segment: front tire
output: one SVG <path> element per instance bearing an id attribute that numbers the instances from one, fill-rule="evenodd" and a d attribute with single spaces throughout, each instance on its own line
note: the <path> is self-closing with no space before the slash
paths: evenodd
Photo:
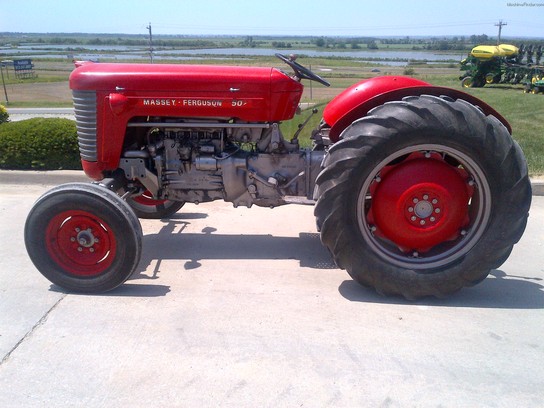
<path id="1" fill-rule="evenodd" d="M 103 292 L 116 288 L 129 278 L 139 263 L 142 245 L 142 232 L 140 224 L 133 211 L 119 196 L 105 188 L 95 184 L 71 183 L 56 187 L 42 195 L 33 206 L 26 220 L 24 235 L 27 251 L 36 268 L 53 283 L 69 291 L 82 292 Z"/>
<path id="2" fill-rule="evenodd" d="M 531 198 L 531 190 L 524 157 L 517 143 L 512 140 L 506 128 L 494 116 L 487 117 L 476 107 L 464 101 L 422 95 L 382 105 L 348 127 L 342 135 L 343 140 L 332 146 L 324 161 L 324 168 L 316 180 L 317 203 L 315 213 L 323 244 L 329 249 L 337 264 L 363 285 L 373 287 L 380 293 L 387 295 L 399 294 L 409 299 L 427 296 L 441 297 L 479 282 L 505 261 L 525 229 Z"/>

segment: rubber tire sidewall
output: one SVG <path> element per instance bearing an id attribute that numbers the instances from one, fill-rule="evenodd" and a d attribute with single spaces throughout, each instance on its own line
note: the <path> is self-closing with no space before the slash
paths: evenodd
<path id="1" fill-rule="evenodd" d="M 59 186 L 47 192 L 38 199 L 31 210 L 26 221 L 24 233 L 27 251 L 33 263 L 44 276 L 53 283 L 69 291 L 93 293 L 109 291 L 124 283 L 132 274 L 140 261 L 142 244 L 142 230 L 138 219 L 128 205 L 118 196 L 105 188 L 93 184 L 71 183 Z M 112 263 L 105 272 L 97 276 L 85 277 L 78 276 L 68 273 L 52 259 L 46 246 L 46 233 L 48 224 L 53 217 L 63 212 L 77 210 L 89 212 L 105 222 L 109 225 L 116 240 L 116 253 Z"/>

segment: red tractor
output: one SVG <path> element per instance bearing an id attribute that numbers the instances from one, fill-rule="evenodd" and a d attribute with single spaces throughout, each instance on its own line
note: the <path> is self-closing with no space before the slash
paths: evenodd
<path id="1" fill-rule="evenodd" d="M 305 78 L 329 86 L 326 81 L 293 59 L 277 54 L 295 72 L 292 76 L 276 68 L 147 64 L 78 63 L 70 78 L 83 170 L 96 183 L 73 183 L 57 186 L 39 198 L 29 213 L 25 227 L 25 246 L 36 268 L 54 284 L 75 292 L 100 292 L 114 289 L 130 277 L 141 259 L 142 231 L 138 218 L 166 218 L 178 211 L 185 204 L 224 200 L 236 206 L 277 206 L 290 203 L 313 203 L 321 239 L 340 268 L 346 269 L 353 279 L 386 295 L 398 294 L 410 299 L 426 296 L 443 296 L 477 283 L 505 261 L 525 229 L 531 198 L 526 162 L 506 120 L 490 106 L 468 94 L 405 77 L 387 76 L 361 81 L 338 95 L 324 109 L 322 122 L 312 133 L 313 149 L 299 148 L 298 132 L 289 139 L 281 132 L 281 122 L 292 118 L 297 112 Z"/>

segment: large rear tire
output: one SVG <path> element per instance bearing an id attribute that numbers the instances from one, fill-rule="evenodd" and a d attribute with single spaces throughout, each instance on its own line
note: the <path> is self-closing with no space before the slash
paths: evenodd
<path id="1" fill-rule="evenodd" d="M 445 97 L 422 96 L 408 98 L 380 106 L 345 130 L 340 141 L 331 147 L 324 161 L 324 167 L 316 181 L 317 202 L 315 213 L 323 244 L 329 249 L 339 267 L 344 268 L 360 284 L 373 287 L 381 294 L 391 295 L 399 294 L 409 299 L 427 296 L 442 297 L 479 282 L 505 261 L 525 229 L 531 198 L 531 189 L 524 157 L 519 147 L 502 123 L 492 116 L 486 116 L 476 107 L 462 100 L 455 100 Z"/>
<path id="2" fill-rule="evenodd" d="M 33 206 L 26 220 L 24 235 L 27 251 L 36 268 L 53 283 L 69 291 L 82 292 L 104 292 L 115 288 L 127 280 L 134 271 L 140 261 L 142 242 L 142 230 L 138 219 L 132 210 L 119 196 L 105 188 L 94 184 L 72 183 L 58 186 L 42 195 Z"/>

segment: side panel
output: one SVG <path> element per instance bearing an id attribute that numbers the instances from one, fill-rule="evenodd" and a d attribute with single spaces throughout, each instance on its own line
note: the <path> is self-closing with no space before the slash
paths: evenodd
<path id="1" fill-rule="evenodd" d="M 336 143 L 341 137 L 341 133 L 354 121 L 367 115 L 370 110 L 391 101 L 398 101 L 405 97 L 423 95 L 446 96 L 456 99 L 461 99 L 481 108 L 486 115 L 493 115 L 512 133 L 511 127 L 505 118 L 490 106 L 481 100 L 466 93 L 450 88 L 432 86 L 422 81 L 404 77 L 379 77 L 370 80 L 364 81 L 349 88 L 332 101 L 323 113 L 324 120 L 331 128 L 329 135 L 331 141 Z"/>

